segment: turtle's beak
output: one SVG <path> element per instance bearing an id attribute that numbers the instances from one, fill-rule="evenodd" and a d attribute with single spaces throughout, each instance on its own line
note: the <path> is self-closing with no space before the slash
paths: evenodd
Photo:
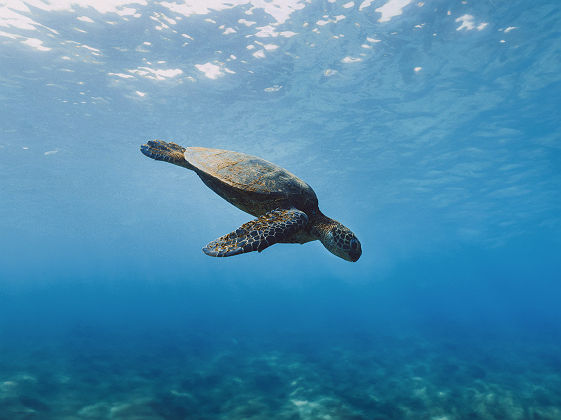
<path id="1" fill-rule="evenodd" d="M 360 257 L 362 253 L 361 247 L 360 243 L 356 237 L 351 240 L 350 245 L 351 243 L 351 248 L 349 252 L 349 260 L 352 262 L 356 262 Z"/>
<path id="2" fill-rule="evenodd" d="M 360 257 L 362 253 L 362 252 L 359 248 L 358 252 L 351 252 L 350 255 L 350 261 L 352 262 L 356 262 Z"/>

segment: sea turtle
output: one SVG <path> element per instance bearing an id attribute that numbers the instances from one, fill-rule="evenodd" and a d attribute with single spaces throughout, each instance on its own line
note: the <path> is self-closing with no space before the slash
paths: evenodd
<path id="1" fill-rule="evenodd" d="M 304 243 L 319 239 L 330 252 L 348 261 L 356 262 L 361 255 L 361 244 L 354 234 L 342 224 L 323 215 L 319 209 L 316 194 L 310 186 L 288 171 L 263 159 L 242 153 L 224 150 L 199 147 L 183 147 L 172 142 L 155 140 L 141 146 L 141 152 L 151 158 L 168 162 L 195 171 L 204 183 L 215 192 L 233 205 L 258 218 L 243 224 L 240 228 L 209 243 L 203 250 L 208 256 L 225 257 L 253 251 L 261 251 L 276 243 Z"/>

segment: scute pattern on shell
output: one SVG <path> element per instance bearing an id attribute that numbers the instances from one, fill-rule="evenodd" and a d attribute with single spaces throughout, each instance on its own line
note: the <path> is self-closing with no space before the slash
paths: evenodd
<path id="1" fill-rule="evenodd" d="M 317 206 L 317 198 L 312 188 L 306 183 L 285 169 L 261 158 L 243 153 L 226 150 L 197 147 L 187 147 L 184 154 L 185 160 L 191 164 L 201 176 L 215 179 L 244 193 L 254 194 L 271 197 L 275 195 L 281 195 L 296 208 L 303 209 L 294 200 L 313 203 Z M 280 205 L 269 209 L 269 211 L 279 207 L 288 208 Z M 232 194 L 231 189 L 228 195 Z"/>
<path id="2" fill-rule="evenodd" d="M 203 250 L 208 255 L 218 257 L 226 257 L 243 253 L 255 251 L 261 252 L 266 248 L 287 238 L 292 234 L 306 225 L 308 221 L 308 217 L 304 212 L 294 209 L 276 209 L 258 218 L 244 224 L 240 228 L 209 243 Z"/>

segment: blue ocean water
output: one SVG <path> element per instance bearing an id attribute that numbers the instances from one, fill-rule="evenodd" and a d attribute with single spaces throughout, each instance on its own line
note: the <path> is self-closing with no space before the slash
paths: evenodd
<path id="1" fill-rule="evenodd" d="M 561 4 L 556 0 L 525 1 L 393 0 L 236 0 L 188 1 L 3 0 L 0 9 L 0 419 L 561 419 L 561 136 Z M 292 171 L 315 188 L 322 212 L 351 228 L 362 242 L 362 259 L 351 264 L 329 253 L 318 241 L 302 245 L 277 244 L 263 252 L 213 259 L 200 252 L 203 245 L 252 219 L 209 190 L 193 172 L 144 157 L 138 147 L 152 138 L 184 145 L 228 149 L 259 156 Z"/>

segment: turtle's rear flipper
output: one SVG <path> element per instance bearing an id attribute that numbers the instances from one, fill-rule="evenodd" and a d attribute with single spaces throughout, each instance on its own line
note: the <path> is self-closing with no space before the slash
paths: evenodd
<path id="1" fill-rule="evenodd" d="M 236 230 L 213 241 L 203 248 L 203 252 L 209 256 L 220 257 L 226 257 L 248 252 L 255 251 L 261 252 L 266 248 L 274 244 L 282 241 L 286 239 L 291 235 L 304 227 L 308 221 L 308 217 L 304 212 L 294 209 L 276 209 L 256 219 L 246 223 Z"/>
<path id="2" fill-rule="evenodd" d="M 153 141 L 148 141 L 147 144 L 142 145 L 140 149 L 143 154 L 153 159 L 164 161 L 189 168 L 190 166 L 184 157 L 185 148 L 172 142 L 166 142 L 159 140 L 155 140 Z"/>

